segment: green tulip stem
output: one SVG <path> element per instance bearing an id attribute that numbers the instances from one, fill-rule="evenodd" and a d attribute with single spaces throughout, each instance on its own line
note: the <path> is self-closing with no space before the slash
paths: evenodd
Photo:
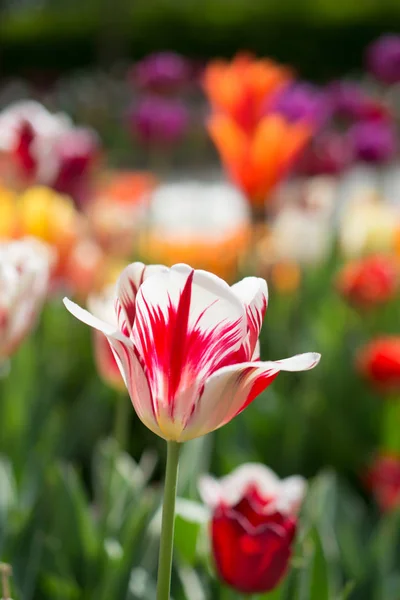
<path id="1" fill-rule="evenodd" d="M 177 488 L 178 470 L 180 446 L 179 442 L 167 441 L 167 457 L 162 519 L 161 534 L 159 556 L 157 588 L 157 600 L 170 600 L 171 577 L 173 546 L 176 492 Z"/>

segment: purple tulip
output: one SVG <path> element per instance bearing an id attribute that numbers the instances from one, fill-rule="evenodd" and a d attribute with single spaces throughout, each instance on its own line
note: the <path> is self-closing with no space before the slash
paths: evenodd
<path id="1" fill-rule="evenodd" d="M 333 82 L 328 88 L 334 114 L 342 118 L 354 120 L 380 120 L 385 119 L 389 116 L 389 112 L 386 106 L 381 102 L 370 97 L 358 83 L 345 80 Z"/>
<path id="2" fill-rule="evenodd" d="M 380 81 L 386 84 L 394 84 L 400 82 L 400 35 L 385 35 L 380 37 L 367 48 L 366 55 L 366 61 L 368 70 Z"/>
<path id="3" fill-rule="evenodd" d="M 396 133 L 392 123 L 385 121 L 380 122 L 374 121 L 369 122 L 360 122 L 353 125 L 348 132 L 349 139 L 356 158 L 361 161 L 369 163 L 380 164 L 390 161 L 395 155 L 397 150 L 397 144 Z"/>
<path id="4" fill-rule="evenodd" d="M 294 122 L 303 120 L 316 127 L 323 125 L 329 118 L 331 114 L 331 102 L 328 94 L 312 84 L 305 82 L 298 82 L 286 87 L 283 91 L 279 92 L 275 99 L 270 106 L 273 111 L 281 113 L 290 121 Z"/>
<path id="5" fill-rule="evenodd" d="M 171 145 L 181 140 L 187 129 L 189 121 L 189 116 L 187 108 L 181 101 L 154 96 L 148 96 L 143 99 L 130 110 L 128 117 L 132 131 L 137 135 L 143 143 L 151 145 Z"/>
<path id="6" fill-rule="evenodd" d="M 181 55 L 171 52 L 159 52 L 147 56 L 134 67 L 131 73 L 133 81 L 142 89 L 159 93 L 170 93 L 175 92 L 188 83 L 191 78 L 191 68 L 189 62 Z"/>

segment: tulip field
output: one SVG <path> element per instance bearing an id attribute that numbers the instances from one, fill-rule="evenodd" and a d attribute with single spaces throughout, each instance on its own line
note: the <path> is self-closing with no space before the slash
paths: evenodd
<path id="1" fill-rule="evenodd" d="M 242 51 L 230 59 L 194 60 L 169 51 L 154 53 L 129 65 L 103 71 L 63 75 L 46 86 L 29 79 L 0 81 L 0 599 L 9 600 L 399 600 L 400 591 L 400 36 L 387 34 L 369 44 L 358 73 L 321 84 L 305 81 L 288 65 Z"/>

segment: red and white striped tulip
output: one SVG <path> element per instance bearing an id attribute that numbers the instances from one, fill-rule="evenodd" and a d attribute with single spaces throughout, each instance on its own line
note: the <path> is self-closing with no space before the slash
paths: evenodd
<path id="1" fill-rule="evenodd" d="M 117 295 L 115 305 L 118 325 L 100 320 L 67 299 L 64 300 L 67 309 L 79 319 L 105 334 L 111 346 L 138 416 L 149 429 L 167 440 L 182 442 L 204 435 L 226 424 L 243 410 L 273 381 L 280 371 L 299 371 L 311 369 L 319 363 L 320 355 L 309 353 L 278 361 L 258 362 L 257 343 L 267 304 L 267 286 L 265 280 L 253 277 L 246 278 L 231 287 L 224 281 L 211 273 L 180 264 L 169 268 L 157 265 L 149 266 L 137 262 L 128 266 L 122 273 L 117 284 Z"/>
<path id="2" fill-rule="evenodd" d="M 118 365 L 112 349 L 105 336 L 99 330 L 94 330 L 93 335 L 94 352 L 97 369 L 103 380 L 110 385 L 118 390 L 126 388 Z M 89 296 L 87 304 L 89 309 L 94 316 L 118 327 L 117 319 L 114 308 L 115 304 L 116 293 L 114 285 L 108 286 L 99 294 Z"/>
<path id="3" fill-rule="evenodd" d="M 35 238 L 25 238 L 20 240 L 0 244 L 0 360 L 4 360 L 14 353 L 22 341 L 33 327 L 44 302 L 48 289 L 50 273 L 54 257 L 49 247 Z"/>

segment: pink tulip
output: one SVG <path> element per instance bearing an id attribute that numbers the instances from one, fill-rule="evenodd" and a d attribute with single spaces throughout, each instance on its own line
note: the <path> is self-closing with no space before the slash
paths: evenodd
<path id="1" fill-rule="evenodd" d="M 149 429 L 167 440 L 182 442 L 204 435 L 226 424 L 243 410 L 273 381 L 280 371 L 300 371 L 314 368 L 321 357 L 313 352 L 274 362 L 258 362 L 255 358 L 258 339 L 267 304 L 267 285 L 263 279 L 249 277 L 231 287 L 215 275 L 180 264 L 169 268 L 157 265 L 146 267 L 141 263 L 133 263 L 122 272 L 117 285 L 116 310 L 118 326 L 102 321 L 65 298 L 65 305 L 74 316 L 105 334 L 112 348 L 138 416 Z"/>
<path id="2" fill-rule="evenodd" d="M 0 244 L 0 360 L 4 360 L 16 351 L 20 344 L 33 327 L 44 302 L 48 289 L 51 268 L 53 260 L 53 256 L 48 246 L 33 238 L 26 238 L 21 240 Z"/>

